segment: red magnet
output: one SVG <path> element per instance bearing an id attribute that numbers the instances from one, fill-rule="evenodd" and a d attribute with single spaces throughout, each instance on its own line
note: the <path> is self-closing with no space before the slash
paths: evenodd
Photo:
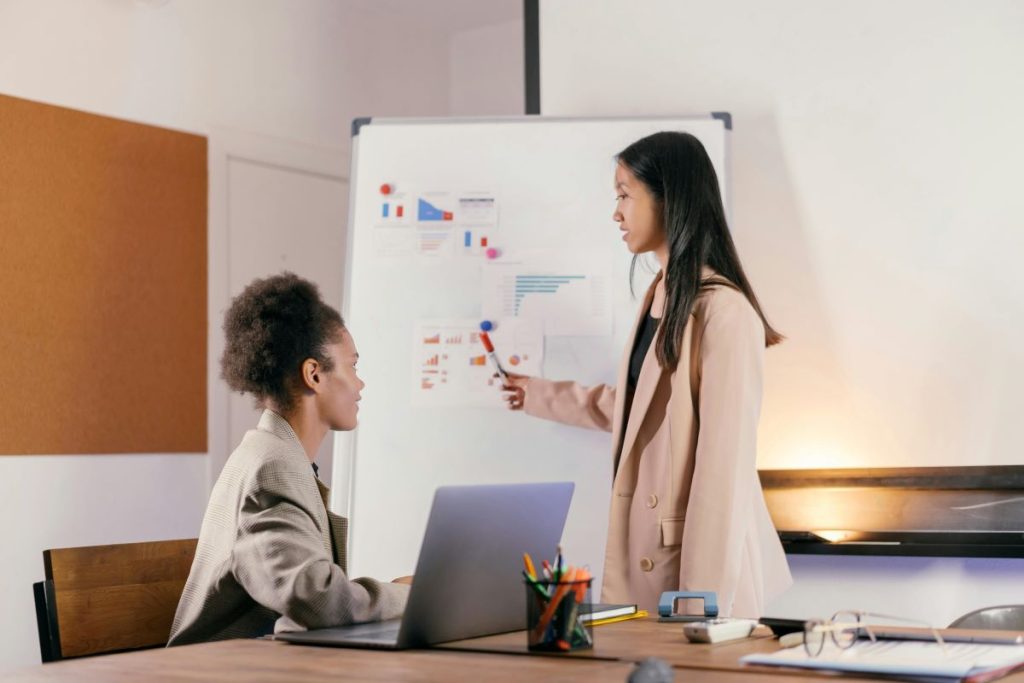
<path id="1" fill-rule="evenodd" d="M 380 193 L 383 195 L 390 195 L 393 190 L 391 184 L 385 183 L 380 186 Z"/>

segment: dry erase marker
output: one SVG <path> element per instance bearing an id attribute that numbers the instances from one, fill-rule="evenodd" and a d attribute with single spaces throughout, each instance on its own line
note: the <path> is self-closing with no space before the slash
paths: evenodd
<path id="1" fill-rule="evenodd" d="M 480 338 L 488 355 L 496 367 L 498 372 L 505 381 L 509 381 L 509 376 L 501 365 L 496 355 L 494 346 L 486 332 L 494 328 L 490 321 L 483 321 L 480 325 L 481 330 L 480 334 Z"/>

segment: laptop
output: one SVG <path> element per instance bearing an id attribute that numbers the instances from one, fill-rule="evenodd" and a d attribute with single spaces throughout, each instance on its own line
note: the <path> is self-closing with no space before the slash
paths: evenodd
<path id="1" fill-rule="evenodd" d="M 439 487 L 435 493 L 406 608 L 401 619 L 289 633 L 276 634 L 275 639 L 298 644 L 364 648 L 403 649 L 523 629 L 526 625 L 526 602 L 522 576 L 524 551 L 536 558 L 553 556 L 562 534 L 575 484 L 571 482 Z"/>

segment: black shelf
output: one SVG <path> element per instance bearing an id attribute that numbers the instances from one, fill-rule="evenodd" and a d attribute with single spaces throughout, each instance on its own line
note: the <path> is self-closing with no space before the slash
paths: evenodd
<path id="1" fill-rule="evenodd" d="M 822 555 L 1024 558 L 1024 466 L 981 466 L 977 467 L 766 470 L 759 472 L 768 505 L 787 554 Z"/>

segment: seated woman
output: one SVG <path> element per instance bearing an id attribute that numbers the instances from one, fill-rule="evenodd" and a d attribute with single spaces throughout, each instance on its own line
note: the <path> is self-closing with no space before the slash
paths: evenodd
<path id="1" fill-rule="evenodd" d="M 216 483 L 202 525 L 196 555 L 173 622 L 169 646 L 394 618 L 402 614 L 408 594 L 408 577 L 388 583 L 366 578 L 351 580 L 346 575 L 347 520 L 327 511 L 328 488 L 317 479 L 313 460 L 328 430 L 350 430 L 356 427 L 359 396 L 364 385 L 356 373 L 357 351 L 339 313 L 322 301 L 315 285 L 289 273 L 252 282 L 232 303 L 225 317 L 226 346 L 221 362 L 223 378 L 233 390 L 251 394 L 264 409 L 256 429 L 248 431 L 226 463 Z"/>

